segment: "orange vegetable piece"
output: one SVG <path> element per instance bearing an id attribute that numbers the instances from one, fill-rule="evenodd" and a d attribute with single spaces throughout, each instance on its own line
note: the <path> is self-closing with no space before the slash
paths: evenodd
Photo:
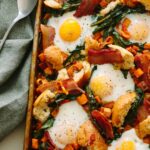
<path id="1" fill-rule="evenodd" d="M 106 7 L 108 4 L 109 3 L 105 0 L 101 0 L 100 5 L 102 7 Z"/>
<path id="2" fill-rule="evenodd" d="M 81 105 L 83 105 L 87 103 L 88 101 L 88 100 L 85 94 L 83 94 L 77 98 L 78 103 Z"/>
<path id="3" fill-rule="evenodd" d="M 39 144 L 38 143 L 38 139 L 32 138 L 32 148 L 34 149 L 38 149 Z"/>
<path id="4" fill-rule="evenodd" d="M 68 144 L 70 145 L 66 145 L 64 149 L 65 150 L 73 150 L 75 149 L 71 146 L 73 145 Z"/>
<path id="5" fill-rule="evenodd" d="M 51 115 L 55 118 L 57 116 L 58 112 L 58 110 L 56 109 L 52 111 Z"/>
<path id="6" fill-rule="evenodd" d="M 101 104 L 102 102 L 102 100 L 98 97 L 100 96 L 95 96 L 96 101 Z"/>
<path id="7" fill-rule="evenodd" d="M 41 140 L 41 142 L 45 143 L 47 140 L 46 136 L 43 136 Z"/>
<path id="8" fill-rule="evenodd" d="M 150 50 L 150 43 L 146 43 L 145 45 L 144 43 L 144 49 L 146 49 Z"/>
<path id="9" fill-rule="evenodd" d="M 127 31 L 127 29 L 131 23 L 131 20 L 127 18 L 125 18 L 122 23 L 122 29 L 123 31 Z"/>
<path id="10" fill-rule="evenodd" d="M 144 73 L 139 67 L 138 69 L 134 71 L 134 74 L 136 77 L 137 78 L 141 77 Z"/>
<path id="11" fill-rule="evenodd" d="M 44 53 L 40 53 L 42 54 L 38 54 L 40 55 L 38 56 L 41 62 L 44 62 L 45 60 L 45 58 Z"/>
<path id="12" fill-rule="evenodd" d="M 112 36 L 108 36 L 105 40 L 105 44 L 112 44 L 113 42 L 113 37 Z"/>

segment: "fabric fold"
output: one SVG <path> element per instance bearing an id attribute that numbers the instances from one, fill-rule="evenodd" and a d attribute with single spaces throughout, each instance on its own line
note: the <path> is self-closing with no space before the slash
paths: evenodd
<path id="1" fill-rule="evenodd" d="M 32 26 L 30 17 L 28 17 L 16 23 L 16 24 L 9 35 L 9 36 L 1 52 L 0 53 L 0 140 L 3 138 L 19 125 L 20 122 L 24 119 L 26 112 L 28 96 L 29 84 L 29 79 L 31 59 L 32 46 L 33 34 L 33 26 Z M 0 42 L 10 24 L 17 15 L 17 0 L 0 0 Z"/>

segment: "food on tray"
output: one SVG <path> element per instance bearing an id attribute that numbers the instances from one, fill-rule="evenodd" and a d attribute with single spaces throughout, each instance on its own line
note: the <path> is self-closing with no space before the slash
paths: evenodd
<path id="1" fill-rule="evenodd" d="M 45 0 L 42 21 L 40 28 L 41 37 L 39 47 L 37 64 L 38 66 L 37 70 L 35 96 L 35 100 L 33 106 L 32 133 L 32 149 L 47 150 L 56 150 L 60 149 L 69 150 L 81 150 L 85 149 L 92 150 L 148 150 L 150 143 L 150 29 L 149 0 Z"/>

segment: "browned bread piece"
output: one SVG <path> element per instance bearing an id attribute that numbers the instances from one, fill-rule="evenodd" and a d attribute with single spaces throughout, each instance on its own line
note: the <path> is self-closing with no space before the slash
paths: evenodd
<path id="1" fill-rule="evenodd" d="M 80 146 L 85 147 L 89 148 L 87 149 L 90 150 L 107 150 L 107 146 L 105 142 L 104 141 L 104 140 L 100 134 L 94 126 L 90 120 L 89 120 L 85 122 L 81 125 L 81 126 L 78 132 L 77 133 L 77 142 Z"/>
<path id="2" fill-rule="evenodd" d="M 139 123 L 139 124 L 136 129 L 137 135 L 141 138 L 143 139 L 145 137 L 149 135 L 150 135 L 150 117 L 149 115 L 146 119 Z"/>
<path id="3" fill-rule="evenodd" d="M 126 93 L 126 94 L 119 97 L 115 103 L 112 110 L 112 122 L 113 126 L 118 127 L 122 126 L 124 122 L 125 118 L 127 115 L 132 105 L 132 104 L 136 99 L 136 93 L 134 92 L 130 92 Z"/>
<path id="4" fill-rule="evenodd" d="M 150 11 L 150 1 L 148 0 L 136 0 L 139 2 L 144 5 L 146 10 Z"/>

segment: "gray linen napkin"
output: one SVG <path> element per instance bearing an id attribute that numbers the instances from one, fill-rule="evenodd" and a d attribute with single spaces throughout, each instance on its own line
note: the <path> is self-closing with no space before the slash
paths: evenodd
<path id="1" fill-rule="evenodd" d="M 25 19 L 16 24 L 9 36 L 0 55 L 0 139 L 1 139 L 14 129 L 20 122 L 24 119 L 26 110 L 28 94 L 28 89 L 29 77 L 31 54 L 32 47 L 31 47 L 33 36 L 33 31 L 30 19 L 29 17 Z M 0 0 L 0 38 L 1 40 L 8 27 L 11 23 L 13 19 L 17 16 L 17 0 Z"/>

